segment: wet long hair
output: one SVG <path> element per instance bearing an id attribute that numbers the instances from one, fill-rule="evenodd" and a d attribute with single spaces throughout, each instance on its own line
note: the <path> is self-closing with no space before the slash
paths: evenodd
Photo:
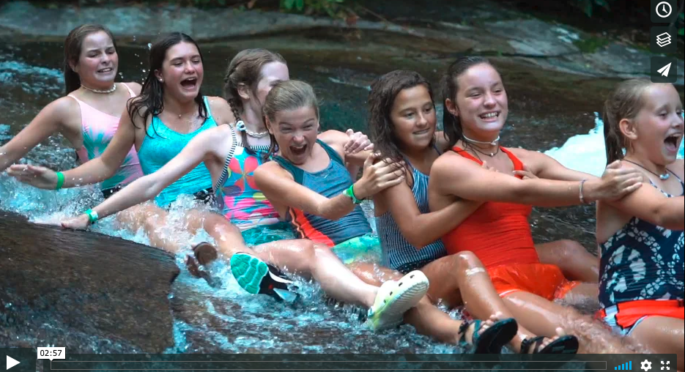
<path id="1" fill-rule="evenodd" d="M 604 127 L 604 132 L 607 160 L 607 164 L 624 158 L 624 150 L 630 145 L 621 131 L 619 124 L 622 119 L 634 119 L 644 106 L 644 91 L 652 84 L 649 80 L 643 79 L 632 79 L 620 83 L 617 88 L 605 102 L 603 115 Z"/>
<path id="2" fill-rule="evenodd" d="M 84 40 L 90 35 L 99 32 L 105 32 L 110 38 L 116 50 L 116 43 L 112 33 L 104 26 L 97 24 L 84 24 L 71 30 L 64 42 L 64 67 L 63 67 L 65 87 L 65 91 L 67 95 L 72 92 L 80 88 L 81 84 L 79 75 L 72 69 L 72 65 L 77 66 L 81 54 Z"/>
<path id="3" fill-rule="evenodd" d="M 179 43 L 184 42 L 193 44 L 197 49 L 203 64 L 204 60 L 198 44 L 188 35 L 180 32 L 174 32 L 161 35 L 150 47 L 149 60 L 149 71 L 143 83 L 140 95 L 133 99 L 129 100 L 128 109 L 128 113 L 136 127 L 134 117 L 142 117 L 143 126 L 147 121 L 148 117 L 160 115 L 164 108 L 164 84 L 157 79 L 154 72 L 162 70 L 164 61 L 168 50 Z M 198 106 L 198 115 L 206 121 L 208 116 L 207 109 L 204 104 L 202 90 L 200 89 L 197 96 L 193 99 Z"/>
<path id="4" fill-rule="evenodd" d="M 278 82 L 271 90 L 268 94 L 263 105 L 263 114 L 265 118 L 268 118 L 271 123 L 275 123 L 276 113 L 283 111 L 295 110 L 304 107 L 309 107 L 315 110 L 316 117 L 319 118 L 320 114 L 318 100 L 311 85 L 305 82 L 296 80 Z M 275 143 L 275 139 L 272 134 L 272 148 Z M 269 155 L 273 154 L 274 148 L 269 150 Z"/>
<path id="5" fill-rule="evenodd" d="M 492 66 L 486 58 L 477 56 L 468 56 L 466 57 L 460 57 L 450 65 L 441 81 L 441 89 L 442 97 L 445 108 L 443 116 L 443 127 L 445 135 L 448 140 L 449 148 L 453 147 L 457 142 L 463 139 L 463 128 L 460 118 L 450 113 L 447 109 L 446 100 L 451 99 L 456 104 L 456 97 L 459 90 L 458 78 L 473 66 L 484 64 L 488 64 Z"/>
<path id="6" fill-rule="evenodd" d="M 286 60 L 278 53 L 264 49 L 256 48 L 254 49 L 247 49 L 240 52 L 231 60 L 227 68 L 224 80 L 224 97 L 230 105 L 235 118 L 237 122 L 241 121 L 241 114 L 244 110 L 243 105 L 238 92 L 238 85 L 243 84 L 254 93 L 258 83 L 262 77 L 261 71 L 265 64 L 275 62 L 279 62 L 287 65 Z M 256 155 L 248 143 L 246 131 L 240 131 L 241 139 L 243 146 L 249 155 Z M 270 135 L 271 143 L 268 151 L 268 155 L 274 153 L 277 145 L 274 136 Z"/>
<path id="7" fill-rule="evenodd" d="M 391 111 L 397 96 L 401 91 L 421 85 L 427 88 L 432 101 L 434 102 L 434 97 L 432 88 L 429 82 L 422 76 L 418 73 L 413 71 L 397 70 L 388 73 L 375 80 L 372 84 L 367 103 L 369 112 L 369 131 L 375 150 L 379 152 L 385 158 L 390 158 L 396 161 L 401 161 L 403 156 L 398 145 L 398 141 L 395 131 L 395 125 L 391 118 Z M 411 164 L 406 162 L 407 171 L 411 171 Z M 434 146 L 434 138 L 429 145 Z"/>

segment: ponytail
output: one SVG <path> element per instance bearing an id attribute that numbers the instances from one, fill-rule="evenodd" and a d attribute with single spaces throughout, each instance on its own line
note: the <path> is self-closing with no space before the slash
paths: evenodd
<path id="1" fill-rule="evenodd" d="M 625 119 L 631 120 L 635 118 L 644 105 L 643 94 L 645 89 L 651 85 L 650 80 L 640 79 L 633 79 L 622 82 L 612 94 L 605 102 L 603 115 L 605 143 L 607 159 L 607 164 L 624 158 L 624 151 L 629 145 L 628 141 L 621 131 L 620 122 Z"/>

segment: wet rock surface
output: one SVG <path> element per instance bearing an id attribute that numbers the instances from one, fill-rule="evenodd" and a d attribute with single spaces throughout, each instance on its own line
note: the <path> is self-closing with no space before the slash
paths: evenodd
<path id="1" fill-rule="evenodd" d="M 70 352 L 161 352 L 173 345 L 172 319 L 168 297 L 172 282 L 179 272 L 171 256 L 160 250 L 120 239 L 98 234 L 62 230 L 56 227 L 28 223 L 23 216 L 0 211 L 0 312 L 0 345 L 31 347 L 53 344 L 67 347 Z"/>
<path id="2" fill-rule="evenodd" d="M 493 56 L 504 56 L 523 64 L 535 64 L 537 68 L 587 76 L 622 78 L 648 76 L 650 53 L 631 46 L 620 40 L 604 39 L 597 41 L 595 35 L 586 33 L 574 27 L 534 18 L 502 2 L 485 0 L 475 3 L 463 0 L 435 0 L 429 8 L 419 3 L 405 2 L 390 7 L 378 1 L 368 1 L 369 15 L 350 24 L 343 20 L 266 11 L 243 11 L 223 8 L 206 10 L 171 6 L 153 7 L 120 6 L 47 9 L 35 7 L 27 2 L 9 2 L 0 8 L 0 37 L 25 38 L 60 41 L 75 26 L 86 22 L 104 23 L 123 42 L 148 42 L 161 32 L 182 31 L 202 42 L 238 43 L 242 40 L 257 41 L 262 37 L 282 37 L 286 35 L 316 34 L 318 41 L 308 47 L 320 50 L 327 48 L 325 41 L 341 36 L 349 41 L 360 40 L 372 40 L 383 49 L 402 49 L 396 56 L 420 58 L 425 53 L 437 53 L 443 58 L 451 58 L 456 54 L 472 53 Z M 685 65 L 681 58 L 678 62 L 679 85 L 683 85 L 683 72 Z M 581 45 L 598 44 L 584 51 Z"/>

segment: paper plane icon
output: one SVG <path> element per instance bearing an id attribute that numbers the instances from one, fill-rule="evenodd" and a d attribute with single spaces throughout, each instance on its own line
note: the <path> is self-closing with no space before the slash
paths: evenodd
<path id="1" fill-rule="evenodd" d="M 658 70 L 656 71 L 662 75 L 662 76 L 667 77 L 670 71 L 671 65 L 673 63 L 670 63 L 666 65 Z"/>

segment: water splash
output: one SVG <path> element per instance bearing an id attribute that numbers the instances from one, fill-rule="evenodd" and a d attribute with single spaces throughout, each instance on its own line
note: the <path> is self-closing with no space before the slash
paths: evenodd
<path id="1" fill-rule="evenodd" d="M 568 139 L 562 147 L 552 148 L 544 153 L 555 159 L 568 168 L 592 174 L 598 177 L 602 175 L 606 166 L 606 151 L 604 139 L 604 123 L 600 117 L 599 113 L 595 112 L 595 128 L 591 130 L 588 134 L 582 134 L 574 136 Z M 685 141 L 682 141 L 678 156 L 681 160 L 684 156 L 684 149 Z"/>

